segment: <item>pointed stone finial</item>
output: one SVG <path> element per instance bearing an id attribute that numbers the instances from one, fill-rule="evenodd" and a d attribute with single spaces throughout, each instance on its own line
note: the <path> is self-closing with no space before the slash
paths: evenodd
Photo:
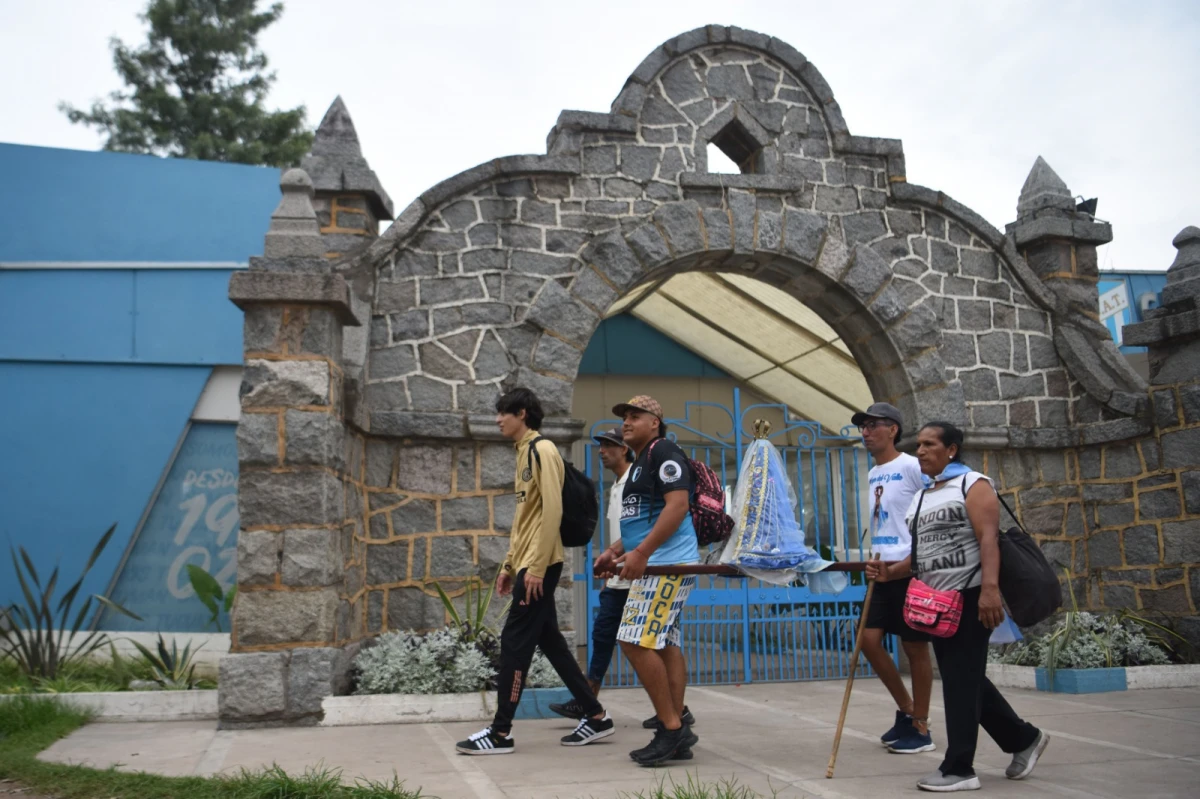
<path id="1" fill-rule="evenodd" d="M 335 99 L 327 111 L 316 131 L 311 151 L 314 156 L 334 156 L 354 158 L 362 158 L 362 151 L 354 124 L 343 100 L 339 94 Z"/>
<path id="2" fill-rule="evenodd" d="M 1027 217 L 1042 209 L 1055 208 L 1071 211 L 1075 210 L 1075 203 L 1072 195 L 1066 184 L 1055 172 L 1039 154 L 1021 190 L 1017 208 L 1018 219 Z"/>
<path id="3" fill-rule="evenodd" d="M 311 177 L 316 191 L 325 194 L 359 194 L 367 200 L 376 219 L 393 219 L 394 213 L 392 201 L 363 156 L 356 130 L 345 103 L 339 94 L 326 112 L 315 134 L 311 152 L 301 162 L 301 166 Z"/>
<path id="4" fill-rule="evenodd" d="M 312 203 L 314 192 L 313 182 L 303 169 L 293 168 L 283 173 L 280 182 L 282 196 L 281 201 L 271 216 L 269 231 L 265 234 L 264 258 L 324 258 L 326 250 Z"/>
<path id="5" fill-rule="evenodd" d="M 1178 250 L 1176 257 L 1167 272 L 1167 281 L 1162 293 L 1162 305 L 1167 305 L 1191 298 L 1200 302 L 1200 227 L 1187 226 L 1173 240 L 1173 244 Z"/>

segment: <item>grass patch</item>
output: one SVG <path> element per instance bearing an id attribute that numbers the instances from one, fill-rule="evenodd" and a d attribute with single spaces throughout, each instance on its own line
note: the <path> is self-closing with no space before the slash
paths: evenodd
<path id="1" fill-rule="evenodd" d="M 88 714 L 45 697 L 21 695 L 0 700 L 0 780 L 13 780 L 33 791 L 65 799 L 246 799 L 434 799 L 427 794 L 406 787 L 397 776 L 388 781 L 359 780 L 350 786 L 341 783 L 341 771 L 318 764 L 299 775 L 290 775 L 278 766 L 216 778 L 172 777 L 46 763 L 35 759 L 38 753 L 88 721 Z M 763 799 L 767 798 L 732 778 L 712 783 L 703 782 L 692 772 L 683 783 L 666 774 L 646 792 L 618 793 L 619 799 Z"/>
<path id="2" fill-rule="evenodd" d="M 660 778 L 657 785 L 650 789 L 648 793 L 638 792 L 632 794 L 623 792 L 618 795 L 619 799 L 767 799 L 747 786 L 738 785 L 736 778 L 721 779 L 715 783 L 704 783 L 696 774 L 688 772 L 686 782 L 678 782 L 672 777 Z M 777 797 L 779 792 L 772 790 L 770 797 Z"/>
<path id="3" fill-rule="evenodd" d="M 97 796 L 112 799 L 430 799 L 419 790 L 410 790 L 397 778 L 387 782 L 359 781 L 352 785 L 340 784 L 341 771 L 316 766 L 297 776 L 289 775 L 276 766 L 259 771 L 245 771 L 230 777 L 206 778 L 193 777 L 179 778 L 62 765 L 37 761 L 36 754 L 88 721 L 87 714 L 43 697 L 15 696 L 0 703 L 0 779 L 14 780 L 35 791 L 66 799 L 92 799 Z"/>

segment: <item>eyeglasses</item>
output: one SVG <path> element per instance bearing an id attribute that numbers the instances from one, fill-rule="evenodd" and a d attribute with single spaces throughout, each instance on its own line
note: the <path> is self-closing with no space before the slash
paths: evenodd
<path id="1" fill-rule="evenodd" d="M 876 419 L 867 421 L 862 424 L 858 425 L 859 433 L 873 431 L 882 426 L 890 426 L 896 423 L 889 420 Z"/>

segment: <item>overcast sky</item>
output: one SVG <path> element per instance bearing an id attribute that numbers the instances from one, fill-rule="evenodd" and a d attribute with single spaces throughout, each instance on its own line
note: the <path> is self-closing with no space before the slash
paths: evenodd
<path id="1" fill-rule="evenodd" d="M 368 159 L 400 210 L 425 189 L 457 172 L 500 155 L 545 152 L 545 137 L 562 109 L 606 111 L 631 71 L 662 41 L 703 24 L 733 24 L 779 37 L 793 45 L 820 69 L 836 96 L 852 133 L 903 139 L 910 181 L 946 192 L 1001 228 L 1013 219 L 1018 192 L 1037 155 L 1043 155 L 1075 194 L 1099 198 L 1098 216 L 1113 223 L 1115 241 L 1101 252 L 1101 266 L 1110 269 L 1166 269 L 1176 253 L 1169 242 L 1184 225 L 1200 223 L 1200 2 L 924 2 L 908 1 L 654 2 L 443 2 L 288 0 L 283 19 L 260 38 L 279 79 L 268 101 L 273 108 L 305 104 L 313 127 L 339 92 L 348 104 Z M 108 37 L 143 42 L 142 0 L 0 0 L 0 69 L 8 77 L 0 88 L 0 141 L 81 149 L 99 148 L 98 132 L 70 124 L 55 107 L 61 99 L 83 106 L 121 86 L 111 66 Z"/>

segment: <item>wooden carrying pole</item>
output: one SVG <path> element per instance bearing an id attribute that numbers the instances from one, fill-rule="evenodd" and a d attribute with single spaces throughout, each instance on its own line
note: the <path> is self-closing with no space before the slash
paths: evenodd
<path id="1" fill-rule="evenodd" d="M 650 576 L 657 575 L 709 575 L 727 577 L 747 577 L 747 575 L 728 565 L 710 564 L 689 564 L 669 566 L 647 566 L 644 571 L 644 575 Z M 823 570 L 834 572 L 861 572 L 865 571 L 867 561 L 848 561 L 832 563 Z"/>
<path id="2" fill-rule="evenodd" d="M 826 778 L 832 779 L 841 738 L 862 645 L 865 626 L 875 584 L 875 580 L 869 580 L 864 600 L 854 648 L 839 718 L 830 759 L 827 767 Z M 874 559 L 878 560 L 878 553 Z"/>

